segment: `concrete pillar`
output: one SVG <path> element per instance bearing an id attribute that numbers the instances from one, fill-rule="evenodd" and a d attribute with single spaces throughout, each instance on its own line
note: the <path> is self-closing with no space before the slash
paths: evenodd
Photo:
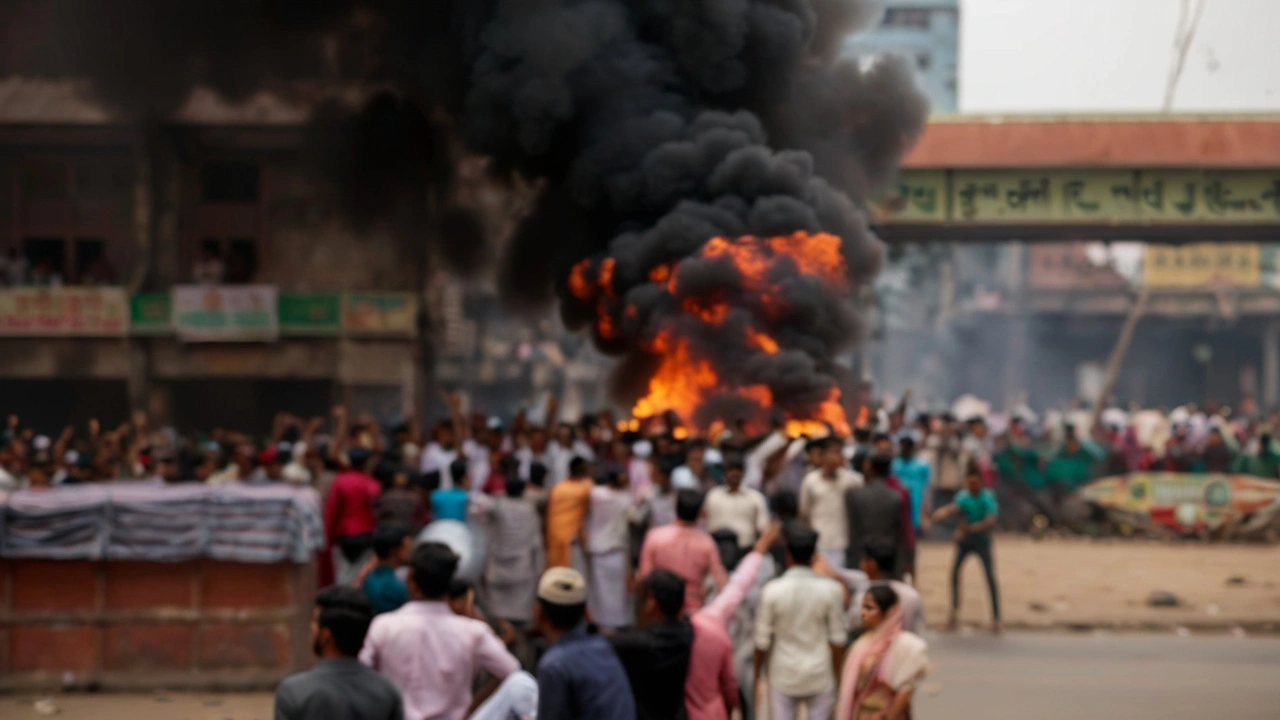
<path id="1" fill-rule="evenodd" d="M 1263 338 L 1262 406 L 1268 411 L 1275 409 L 1280 406 L 1280 322 L 1271 322 L 1265 328 Z"/>

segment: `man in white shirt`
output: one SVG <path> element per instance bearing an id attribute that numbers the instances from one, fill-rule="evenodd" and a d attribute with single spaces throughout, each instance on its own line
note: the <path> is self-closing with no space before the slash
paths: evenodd
<path id="1" fill-rule="evenodd" d="M 672 475 L 672 486 L 678 490 L 687 489 L 700 491 L 704 489 L 705 481 L 709 480 L 705 458 L 707 446 L 704 440 L 696 440 L 690 444 L 686 454 L 685 463 L 676 468 Z"/>
<path id="2" fill-rule="evenodd" d="M 845 590 L 834 580 L 816 574 L 811 567 L 818 542 L 818 533 L 803 524 L 792 522 L 785 526 L 783 532 L 786 548 L 786 573 L 764 585 L 756 618 L 754 680 L 758 686 L 763 669 L 769 673 L 771 720 L 795 720 L 801 706 L 806 706 L 808 720 L 829 720 L 836 698 L 837 676 L 842 665 L 847 634 L 844 618 Z"/>
<path id="3" fill-rule="evenodd" d="M 589 462 L 595 461 L 595 455 L 590 445 L 575 437 L 574 429 L 570 424 L 562 423 L 557 427 L 555 437 L 547 446 L 547 457 L 550 462 L 546 489 L 549 491 L 555 484 L 569 477 L 569 465 L 574 457 L 580 457 Z"/>
<path id="4" fill-rule="evenodd" d="M 714 533 L 719 530 L 729 530 L 735 533 L 739 549 L 744 550 L 751 547 L 768 525 L 769 515 L 767 501 L 761 492 L 743 485 L 745 470 L 744 463 L 740 457 L 730 457 L 725 464 L 725 484 L 711 489 L 707 494 L 704 508 L 707 531 Z"/>
<path id="5" fill-rule="evenodd" d="M 845 467 L 842 444 L 838 438 L 830 437 L 823 443 L 822 466 L 806 476 L 802 484 L 799 501 L 799 517 L 810 524 L 818 534 L 818 549 L 835 568 L 845 567 L 849 533 L 845 494 L 847 490 L 863 485 L 862 476 Z"/>
<path id="6" fill-rule="evenodd" d="M 589 557 L 588 591 L 587 606 L 592 620 L 606 634 L 631 625 L 628 585 L 630 565 L 630 523 L 633 505 L 626 472 L 611 471 L 601 483 L 592 488 L 586 526 L 586 547 Z"/>

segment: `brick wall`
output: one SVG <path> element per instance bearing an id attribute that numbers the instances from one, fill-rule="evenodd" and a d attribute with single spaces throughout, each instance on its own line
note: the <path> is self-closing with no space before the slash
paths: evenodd
<path id="1" fill-rule="evenodd" d="M 0 690 L 58 686 L 113 689 L 257 687 L 271 685 L 285 675 L 306 666 L 310 662 L 309 630 L 315 574 L 313 565 L 228 563 L 210 560 L 176 563 L 16 560 L 0 560 Z"/>

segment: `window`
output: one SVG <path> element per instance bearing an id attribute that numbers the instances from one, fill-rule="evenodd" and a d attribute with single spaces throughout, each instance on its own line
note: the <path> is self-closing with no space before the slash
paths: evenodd
<path id="1" fill-rule="evenodd" d="M 884 18 L 883 25 L 887 27 L 908 27 L 926 29 L 930 28 L 930 11 L 921 9 L 895 8 L 887 11 Z"/>
<path id="2" fill-rule="evenodd" d="M 258 259 L 256 249 L 256 240 L 249 238 L 232 238 L 228 244 L 226 270 L 226 281 L 230 284 L 242 284 L 252 282 L 258 271 Z"/>
<path id="3" fill-rule="evenodd" d="M 26 237 L 23 243 L 23 253 L 28 261 L 28 276 L 31 284 L 44 285 L 56 282 L 61 284 L 65 270 L 66 244 L 62 238 L 39 237 Z"/>
<path id="4" fill-rule="evenodd" d="M 22 186 L 24 197 L 29 200 L 50 201 L 66 200 L 70 197 L 69 168 L 66 163 L 47 160 L 28 160 L 22 168 Z"/>
<path id="5" fill-rule="evenodd" d="M 203 165 L 201 174 L 202 196 L 204 202 L 213 203 L 254 204 L 258 203 L 260 192 L 260 169 L 256 164 L 240 163 L 212 163 Z"/>

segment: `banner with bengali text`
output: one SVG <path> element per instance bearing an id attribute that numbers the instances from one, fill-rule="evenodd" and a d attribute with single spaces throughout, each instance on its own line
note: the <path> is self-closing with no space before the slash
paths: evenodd
<path id="1" fill-rule="evenodd" d="M 174 286 L 172 293 L 173 326 L 179 339 L 188 342 L 268 342 L 277 340 L 279 336 L 278 292 L 276 286 L 260 285 L 238 286 Z"/>
<path id="2" fill-rule="evenodd" d="M 0 290 L 0 336 L 92 336 L 105 337 L 124 336 L 129 328 L 129 304 L 125 289 L 116 287 L 31 287 Z"/>

